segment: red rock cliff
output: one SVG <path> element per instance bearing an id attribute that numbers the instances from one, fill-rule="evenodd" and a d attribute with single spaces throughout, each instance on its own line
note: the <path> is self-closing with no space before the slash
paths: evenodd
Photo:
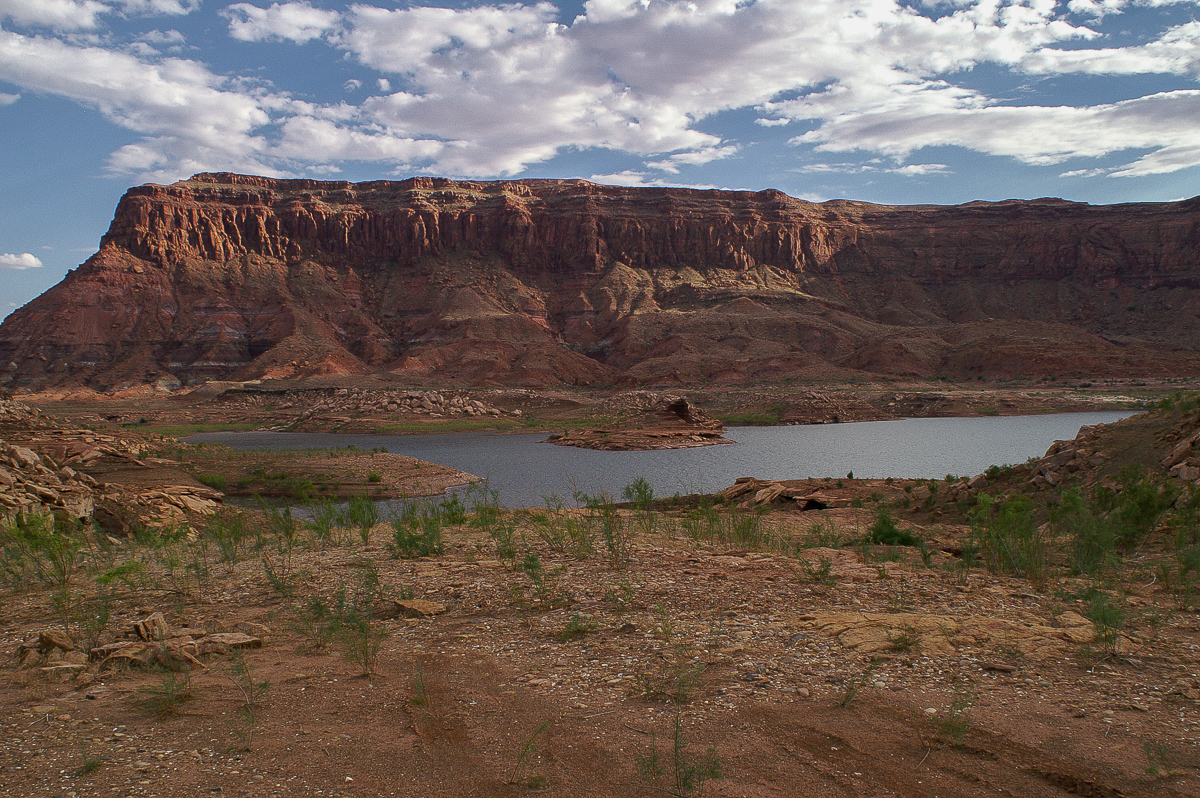
<path id="1" fill-rule="evenodd" d="M 869 372 L 954 375 L 1189 374 L 1200 372 L 1197 257 L 1200 252 L 1200 202 L 1091 206 L 1057 200 L 904 207 L 838 201 L 813 204 L 779 193 L 617 188 L 576 181 L 457 182 L 433 177 L 353 184 L 207 173 L 171 186 L 137 186 L 123 197 L 98 253 L 51 290 L 0 324 L 0 380 L 15 385 L 87 383 L 97 387 L 154 380 L 271 377 L 386 371 L 417 380 L 505 384 L 737 381 Z"/>

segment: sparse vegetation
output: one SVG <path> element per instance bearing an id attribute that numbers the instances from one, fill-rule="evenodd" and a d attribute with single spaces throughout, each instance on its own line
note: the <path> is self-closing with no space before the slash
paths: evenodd
<path id="1" fill-rule="evenodd" d="M 1044 589 L 1048 583 L 1050 563 L 1050 543 L 1047 529 L 1036 522 L 1033 503 L 1021 493 L 999 501 L 986 494 L 981 494 L 971 515 L 973 537 L 985 565 L 991 572 L 1013 574 L 1027 577 L 1036 589 Z"/>
<path id="2" fill-rule="evenodd" d="M 669 785 L 667 792 L 674 796 L 688 796 L 701 795 L 707 782 L 722 777 L 721 763 L 714 747 L 709 747 L 699 759 L 693 760 L 688 753 L 689 744 L 683 735 L 683 722 L 680 713 L 676 712 L 673 717 L 673 729 L 671 739 L 671 757 L 665 764 L 657 742 L 657 737 L 653 735 L 646 753 L 637 755 L 636 762 L 639 772 L 647 781 L 657 784 L 665 778 Z"/>
<path id="3" fill-rule="evenodd" d="M 161 718 L 173 715 L 180 711 L 183 705 L 194 698 L 191 672 L 189 668 L 184 668 L 178 671 L 167 669 L 163 671 L 158 684 L 142 687 L 138 692 L 136 702 L 140 707 Z"/>
<path id="4" fill-rule="evenodd" d="M 649 793 L 699 795 L 721 771 L 745 779 L 745 763 L 688 745 L 685 735 L 717 739 L 716 713 L 751 702 L 804 701 L 847 736 L 876 711 L 894 712 L 897 696 L 930 695 L 911 715 L 926 747 L 964 746 L 1004 732 L 991 725 L 993 711 L 971 713 L 1016 689 L 1073 702 L 1080 726 L 1103 723 L 1103 706 L 1138 706 L 1154 735 L 1144 742 L 1115 722 L 1110 728 L 1140 784 L 1186 782 L 1196 761 L 1173 741 L 1180 709 L 1197 700 L 1193 668 L 1156 683 L 1152 701 L 1143 698 L 1141 667 L 1158 660 L 1192 666 L 1200 560 L 1200 492 L 1157 471 L 1119 461 L 1098 476 L 1032 485 L 1021 466 L 996 470 L 984 499 L 962 480 L 845 483 L 836 510 L 802 509 L 790 500 L 754 507 L 754 493 L 724 502 L 721 496 L 655 498 L 648 482 L 627 486 L 621 506 L 611 496 L 574 493 L 574 504 L 553 497 L 534 510 L 508 510 L 484 482 L 452 496 L 407 501 L 382 538 L 335 504 L 317 481 L 318 498 L 302 509 L 267 506 L 144 524 L 120 534 L 29 516 L 0 527 L 0 597 L 26 662 L 5 669 L 15 701 L 38 707 L 36 723 L 70 740 L 69 760 L 57 759 L 55 775 L 85 777 L 98 788 L 128 771 L 133 743 L 96 726 L 57 720 L 60 697 L 96 679 L 134 696 L 135 706 L 169 720 L 151 724 L 166 746 L 243 763 L 286 755 L 271 729 L 296 726 L 357 737 L 348 714 L 394 712 L 399 739 L 453 740 L 465 730 L 509 740 L 509 763 L 492 759 L 478 777 L 520 792 L 567 783 L 560 775 L 580 763 L 575 726 L 599 730 L 586 743 Z M 210 636 L 248 621 L 272 627 L 267 652 L 197 653 L 208 668 L 192 670 L 88 662 L 86 652 L 111 640 L 132 641 L 129 622 L 160 608 L 176 627 L 206 624 Z M 518 710 L 544 698 L 565 702 L 567 723 L 530 732 L 536 723 Z M 282 485 L 304 474 L 296 468 L 270 466 L 260 475 Z M 684 706 L 669 743 L 650 736 L 656 727 Z M 42 629 L 67 636 L 72 653 L 37 642 Z M 177 733 L 217 732 L 208 748 Z M 840 480 L 811 481 L 824 497 Z M 848 761 L 831 746 L 828 761 L 839 766 Z M 331 461 L 365 454 L 343 448 Z M 95 716 L 115 717 L 98 701 Z M 372 481 L 360 471 L 346 484 Z M 79 737 L 95 752 L 80 755 Z M 976 684 L 962 680 L 963 661 Z"/>

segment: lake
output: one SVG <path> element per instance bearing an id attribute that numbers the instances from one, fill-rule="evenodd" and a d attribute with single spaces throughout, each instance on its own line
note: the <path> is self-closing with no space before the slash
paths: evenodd
<path id="1" fill-rule="evenodd" d="M 477 433 L 394 435 L 271 432 L 209 433 L 188 437 L 190 443 L 209 442 L 245 449 L 284 449 L 356 446 L 365 450 L 383 446 L 389 451 L 450 466 L 488 479 L 506 507 L 541 506 L 543 496 L 554 494 L 568 501 L 576 489 L 592 494 L 606 492 L 619 499 L 623 487 L 641 476 L 651 483 L 657 496 L 718 491 L 744 476 L 771 479 L 854 476 L 860 478 L 941 478 L 947 475 L 974 475 L 993 465 L 1019 463 L 1043 455 L 1053 441 L 1073 438 L 1081 426 L 1112 422 L 1133 414 L 1127 410 L 1026 416 L 914 419 L 824 425 L 729 428 L 727 436 L 736 443 L 691 449 L 632 452 L 604 452 L 542 443 L 549 433 L 517 434 Z"/>

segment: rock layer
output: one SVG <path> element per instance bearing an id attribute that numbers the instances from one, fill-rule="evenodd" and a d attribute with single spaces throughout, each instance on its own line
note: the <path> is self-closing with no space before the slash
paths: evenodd
<path id="1" fill-rule="evenodd" d="M 1096 206 L 1053 200 L 900 207 L 841 201 L 811 204 L 774 191 L 742 192 L 607 187 L 580 181 L 455 182 L 431 177 L 352 184 L 203 173 L 171 186 L 145 185 L 126 193 L 96 256 L 0 325 L 0 380 L 14 388 L 78 384 L 105 389 L 143 383 L 168 389 L 209 379 L 285 378 L 390 373 L 411 381 L 517 385 L 722 383 L 856 373 L 988 376 L 1193 374 L 1200 371 L 1200 278 L 1195 267 L 1200 237 L 1200 201 Z"/>

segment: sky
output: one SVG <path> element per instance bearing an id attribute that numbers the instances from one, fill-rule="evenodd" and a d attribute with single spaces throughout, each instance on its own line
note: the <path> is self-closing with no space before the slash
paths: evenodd
<path id="1" fill-rule="evenodd" d="M 810 201 L 843 198 L 891 204 L 942 203 L 1052 196 L 1092 203 L 1174 200 L 1200 193 L 1200 0 L 621 0 L 485 4 L 468 2 L 144 0 L 0 0 L 0 318 L 40 294 L 95 252 L 121 194 L 133 184 L 173 182 L 204 170 L 359 181 L 427 174 L 463 178 L 582 178 L 609 184 L 779 190 Z"/>

